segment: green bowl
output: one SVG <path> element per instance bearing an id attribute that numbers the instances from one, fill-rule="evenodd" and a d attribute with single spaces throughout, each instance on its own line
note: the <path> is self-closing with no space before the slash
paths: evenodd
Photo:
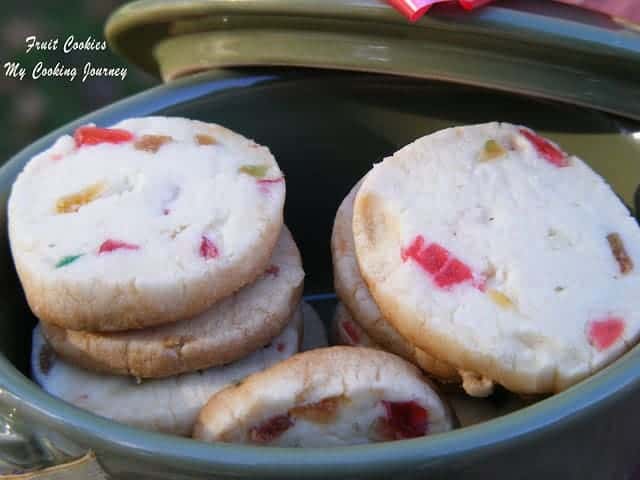
<path id="1" fill-rule="evenodd" d="M 481 88 L 393 76 L 313 70 L 262 69 L 207 72 L 175 81 L 112 105 L 57 130 L 19 153 L 0 170 L 1 213 L 0 275 L 3 300 L 0 304 L 0 414 L 9 425 L 0 436 L 0 457 L 19 459 L 42 457 L 53 463 L 56 449 L 78 455 L 91 448 L 106 471 L 118 479 L 271 478 L 497 478 L 539 479 L 543 474 L 558 478 L 629 478 L 640 458 L 640 416 L 634 413 L 640 399 L 640 350 L 636 347 L 606 369 L 566 391 L 521 410 L 475 426 L 419 439 L 345 448 L 281 449 L 206 443 L 134 429 L 93 415 L 48 395 L 29 379 L 30 332 L 36 321 L 25 302 L 11 259 L 6 230 L 6 203 L 13 180 L 30 157 L 51 145 L 55 138 L 89 121 L 104 126 L 128 117 L 155 114 L 184 116 L 221 123 L 271 147 L 287 177 L 286 221 L 300 245 L 307 274 L 306 295 L 328 320 L 333 304 L 329 238 L 335 212 L 346 191 L 376 162 L 418 136 L 452 125 L 500 120 L 529 125 L 589 162 L 608 181 L 632 210 L 640 176 L 640 124 L 588 109 Z M 19 443 L 19 434 L 37 439 L 28 446 Z"/>

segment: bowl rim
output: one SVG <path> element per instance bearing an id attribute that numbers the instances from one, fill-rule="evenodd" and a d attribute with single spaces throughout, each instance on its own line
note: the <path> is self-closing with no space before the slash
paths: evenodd
<path id="1" fill-rule="evenodd" d="M 135 455 L 159 458 L 166 464 L 209 473 L 214 469 L 221 474 L 227 472 L 296 475 L 303 469 L 307 473 L 321 474 L 331 467 L 354 474 L 380 474 L 443 461 L 470 453 L 479 454 L 489 449 L 511 447 L 578 419 L 613 402 L 639 382 L 640 372 L 640 344 L 604 369 L 567 390 L 525 408 L 483 423 L 430 437 L 362 446 L 303 449 L 261 447 L 226 444 L 211 444 L 170 435 L 150 432 L 120 424 L 85 411 L 48 394 L 14 367 L 4 354 L 0 352 L 0 412 L 3 403 L 18 417 L 23 416 L 36 423 L 42 422 L 73 438 L 77 437 L 97 451 L 108 451 L 125 456 Z M 8 188 L 25 162 L 35 154 L 53 143 L 57 137 L 87 123 L 110 124 L 130 115 L 149 115 L 161 109 L 227 89 L 249 87 L 284 78 L 281 74 L 223 71 L 210 71 L 155 87 L 96 111 L 67 124 L 38 140 L 16 154 L 0 170 L 0 186 Z"/>

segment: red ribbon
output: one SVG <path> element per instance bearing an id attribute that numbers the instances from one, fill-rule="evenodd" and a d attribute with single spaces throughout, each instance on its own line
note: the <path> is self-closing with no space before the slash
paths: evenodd
<path id="1" fill-rule="evenodd" d="M 555 0 L 562 3 L 573 5 L 583 8 L 596 11 L 614 17 L 624 19 L 631 22 L 640 23 L 640 0 Z M 416 21 L 424 15 L 433 5 L 438 3 L 456 1 L 456 0 L 386 0 L 412 22 Z M 494 0 L 457 0 L 460 5 L 467 10 L 472 10 L 489 3 Z"/>
<path id="2" fill-rule="evenodd" d="M 388 0 L 389 3 L 407 17 L 410 21 L 415 22 L 425 14 L 434 4 L 453 1 L 451 0 Z M 471 10 L 491 2 L 492 0 L 458 0 L 458 2 L 465 10 Z"/>

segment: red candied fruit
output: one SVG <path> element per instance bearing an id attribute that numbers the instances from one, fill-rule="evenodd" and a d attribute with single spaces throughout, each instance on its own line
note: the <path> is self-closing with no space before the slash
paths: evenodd
<path id="1" fill-rule="evenodd" d="M 433 279 L 437 286 L 444 289 L 448 289 L 455 285 L 473 279 L 472 271 L 468 266 L 456 258 L 445 248 L 435 243 L 430 243 L 425 246 L 425 241 L 423 235 L 418 235 L 409 246 L 401 250 L 401 257 L 404 262 L 410 258 L 417 262 L 426 272 L 433 276 Z M 482 284 L 478 284 L 474 283 L 474 286 L 482 291 Z"/>
<path id="2" fill-rule="evenodd" d="M 278 352 L 283 352 L 285 348 L 285 344 L 281 342 L 279 342 L 278 344 L 277 342 L 276 348 Z"/>
<path id="3" fill-rule="evenodd" d="M 608 317 L 600 320 L 595 320 L 589 323 L 587 335 L 589 343 L 599 351 L 603 351 L 613 345 L 621 336 L 624 331 L 625 326 L 624 319 L 617 317 Z"/>
<path id="4" fill-rule="evenodd" d="M 259 425 L 250 429 L 249 436 L 252 442 L 260 444 L 265 444 L 270 442 L 277 438 L 290 428 L 294 423 L 288 415 L 279 415 L 271 418 Z"/>
<path id="5" fill-rule="evenodd" d="M 77 129 L 74 134 L 74 139 L 77 147 L 85 145 L 95 145 L 103 143 L 107 143 L 116 144 L 128 142 L 133 140 L 134 136 L 131 132 L 121 129 L 116 129 L 102 128 L 91 126 L 84 126 Z"/>
<path id="6" fill-rule="evenodd" d="M 276 265 L 270 265 L 266 270 L 266 274 L 269 274 L 277 277 L 280 271 L 280 268 Z"/>
<path id="7" fill-rule="evenodd" d="M 128 243 L 118 240 L 108 239 L 100 245 L 98 253 L 100 254 L 112 252 L 112 251 L 121 249 L 130 250 L 136 250 L 140 249 L 140 246 L 133 244 Z"/>
<path id="8" fill-rule="evenodd" d="M 444 289 L 447 289 L 455 285 L 472 279 L 472 274 L 469 267 L 457 259 L 453 259 L 446 264 L 446 265 L 434 278 L 435 283 L 440 287 Z"/>
<path id="9" fill-rule="evenodd" d="M 201 242 L 199 250 L 202 257 L 206 259 L 212 259 L 216 258 L 219 254 L 218 248 L 216 246 L 213 241 L 206 237 L 207 236 L 202 236 Z"/>
<path id="10" fill-rule="evenodd" d="M 560 168 L 569 166 L 567 155 L 556 147 L 550 142 L 527 129 L 519 129 L 520 133 L 528 139 L 533 145 L 539 154 L 550 163 Z"/>
<path id="11" fill-rule="evenodd" d="M 383 400 L 382 403 L 385 409 L 384 428 L 385 435 L 391 439 L 396 440 L 419 437 L 427 434 L 428 418 L 428 411 L 423 407 L 414 401 L 400 402 L 392 402 Z"/>
<path id="12" fill-rule="evenodd" d="M 353 343 L 357 344 L 359 341 L 359 336 L 357 331 L 355 327 L 352 323 L 348 321 L 344 321 L 342 324 L 345 331 L 348 336 L 352 341 Z"/>

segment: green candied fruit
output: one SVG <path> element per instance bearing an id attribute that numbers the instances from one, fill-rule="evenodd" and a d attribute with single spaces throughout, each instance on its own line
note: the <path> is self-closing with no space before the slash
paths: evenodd
<path id="1" fill-rule="evenodd" d="M 78 259 L 83 256 L 83 254 L 80 254 L 76 255 L 72 255 L 66 256 L 62 258 L 55 264 L 55 268 L 60 268 L 68 265 L 74 262 Z"/>
<path id="2" fill-rule="evenodd" d="M 240 173 L 244 173 L 252 176 L 256 178 L 263 178 L 266 174 L 269 168 L 269 165 L 243 165 L 238 170 Z"/>
<path id="3" fill-rule="evenodd" d="M 503 146 L 493 139 L 488 139 L 485 143 L 482 151 L 480 161 L 489 161 L 494 160 L 505 155 L 506 151 Z"/>

